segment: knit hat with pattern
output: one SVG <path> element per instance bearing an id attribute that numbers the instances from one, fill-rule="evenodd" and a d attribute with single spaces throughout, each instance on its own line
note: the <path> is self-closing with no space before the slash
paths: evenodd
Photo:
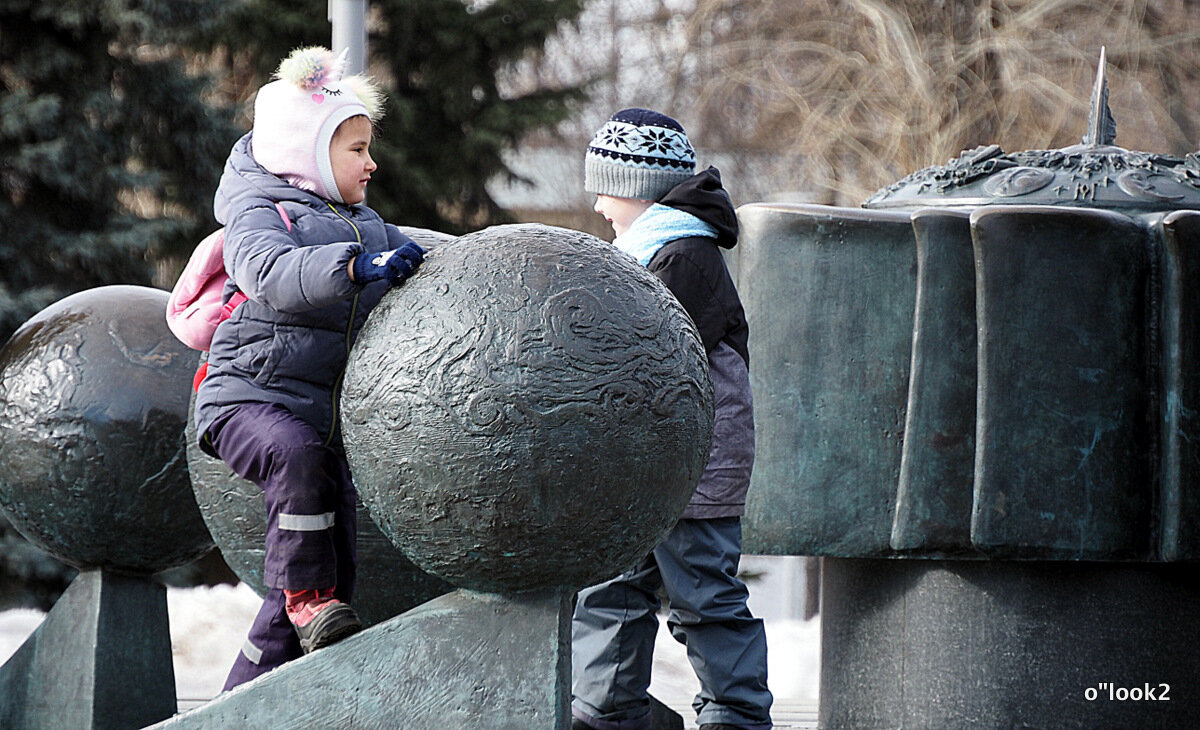
<path id="1" fill-rule="evenodd" d="M 382 94 L 370 80 L 362 76 L 342 77 L 345 57 L 337 58 L 326 48 L 311 47 L 294 50 L 280 65 L 276 79 L 259 89 L 255 102 L 252 148 L 255 160 L 267 170 L 294 185 L 335 202 L 342 202 L 333 174 L 329 149 L 334 132 L 341 123 L 354 116 L 367 116 L 373 123 L 381 116 Z"/>
<path id="2" fill-rule="evenodd" d="M 590 193 L 626 198 L 657 201 L 678 184 L 693 176 L 695 172 L 695 153 L 683 128 L 676 120 L 657 112 L 639 108 L 630 108 L 615 113 L 596 134 L 589 144 L 585 157 L 585 190 Z"/>

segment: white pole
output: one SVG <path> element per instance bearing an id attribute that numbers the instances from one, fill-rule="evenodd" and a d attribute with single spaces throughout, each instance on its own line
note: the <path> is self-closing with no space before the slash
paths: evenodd
<path id="1" fill-rule="evenodd" d="M 366 20 L 367 0 L 328 0 L 328 19 L 332 26 L 332 50 L 336 56 L 348 49 L 348 55 L 346 69 L 347 74 L 365 73 L 367 58 L 367 39 Z"/>

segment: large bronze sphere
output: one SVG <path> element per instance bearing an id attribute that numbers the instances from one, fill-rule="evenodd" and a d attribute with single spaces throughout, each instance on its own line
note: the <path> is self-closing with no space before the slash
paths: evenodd
<path id="1" fill-rule="evenodd" d="M 509 592 L 556 586 L 580 587 L 610 577 L 643 557 L 680 516 L 706 463 L 713 425 L 713 405 L 705 352 L 687 314 L 660 281 L 630 258 L 590 235 L 544 225 L 499 226 L 461 237 L 432 251 L 417 275 L 389 293 L 370 316 L 350 356 L 342 395 L 343 425 L 352 472 L 363 499 L 379 526 L 417 565 L 457 585 L 478 590 Z"/>
<path id="2" fill-rule="evenodd" d="M 184 453 L 184 430 L 196 353 L 175 339 L 165 323 L 166 291 L 134 286 L 106 286 L 72 295 L 44 309 L 19 328 L 0 352 L 0 508 L 22 534 L 55 557 L 81 568 L 102 567 L 147 574 L 187 564 L 214 546 L 192 496 Z"/>

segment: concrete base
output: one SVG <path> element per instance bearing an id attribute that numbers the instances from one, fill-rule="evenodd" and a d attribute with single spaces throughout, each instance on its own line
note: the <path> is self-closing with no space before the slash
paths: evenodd
<path id="1" fill-rule="evenodd" d="M 568 730 L 570 723 L 570 593 L 559 590 L 506 596 L 457 590 L 333 645 L 285 665 L 199 707 L 155 726 L 161 729 L 323 727 L 367 729 L 445 730 L 450 727 L 477 730 Z"/>
<path id="2" fill-rule="evenodd" d="M 0 670 L 0 727 L 12 730 L 125 730 L 139 728 L 171 716 L 176 710 L 176 690 L 173 670 L 165 587 L 148 579 L 118 575 L 100 570 L 80 572 L 37 629 Z"/>
<path id="3" fill-rule="evenodd" d="M 1192 726 L 1200 713 L 1200 654 L 1194 650 L 1200 630 L 1200 564 L 1186 564 L 826 559 L 822 568 L 822 651 L 819 728 L 861 730 L 911 728 L 934 730 L 1037 728 L 1041 730 L 1114 728 L 1173 729 Z"/>

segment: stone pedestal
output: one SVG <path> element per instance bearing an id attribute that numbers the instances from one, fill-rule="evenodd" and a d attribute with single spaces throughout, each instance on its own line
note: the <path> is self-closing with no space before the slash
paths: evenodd
<path id="1" fill-rule="evenodd" d="M 452 727 L 479 730 L 568 730 L 570 723 L 570 593 L 560 588 L 551 590 L 506 596 L 457 590 L 324 649 L 287 664 L 194 710 L 154 727 L 173 730 L 248 727 L 337 727 L 367 729 L 445 730 Z"/>
<path id="2" fill-rule="evenodd" d="M 1200 709 L 1195 687 L 1200 673 L 1200 657 L 1193 648 L 1200 628 L 1200 566 L 1187 563 L 1156 564 L 1025 561 L 959 561 L 844 559 L 826 558 L 822 574 L 822 661 L 819 725 L 822 729 L 891 730 L 897 728 L 1003 730 L 1018 728 L 1093 730 L 1100 728 L 1176 729 L 1193 726 Z"/>
<path id="3" fill-rule="evenodd" d="M 165 587 L 146 578 L 124 576 L 101 570 L 89 570 L 78 575 L 38 628 L 0 670 L 0 727 L 23 730 L 133 730 L 172 716 L 176 708 L 176 692 L 170 643 Z"/>

